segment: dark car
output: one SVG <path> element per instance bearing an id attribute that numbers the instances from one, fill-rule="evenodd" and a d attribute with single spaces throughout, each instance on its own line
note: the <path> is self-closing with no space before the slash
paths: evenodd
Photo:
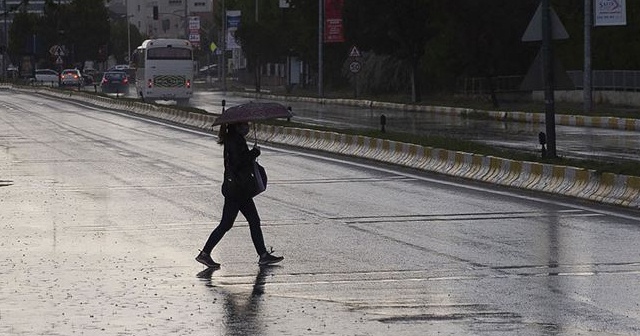
<path id="1" fill-rule="evenodd" d="M 120 71 L 109 71 L 104 73 L 102 78 L 101 85 L 100 83 L 102 92 L 107 93 L 115 93 L 128 94 L 129 90 L 129 78 L 126 72 Z"/>

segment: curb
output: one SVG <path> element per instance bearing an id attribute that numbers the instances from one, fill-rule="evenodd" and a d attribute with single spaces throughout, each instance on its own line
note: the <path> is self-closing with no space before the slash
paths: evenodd
<path id="1" fill-rule="evenodd" d="M 315 150 L 336 153 L 388 163 L 416 169 L 436 172 L 442 174 L 506 186 L 568 196 L 602 203 L 640 209 L 640 177 L 598 172 L 581 168 L 512 160 L 496 157 L 453 151 L 360 136 L 345 136 L 330 132 L 317 131 L 295 128 L 286 128 L 284 132 L 294 135 L 281 141 L 282 128 L 262 125 L 258 125 L 257 136 L 260 140 L 268 143 L 283 144 Z"/>
<path id="2" fill-rule="evenodd" d="M 605 173 L 574 167 L 517 161 L 496 157 L 441 149 L 386 140 L 323 131 L 258 124 L 256 132 L 257 138 L 266 143 L 280 144 L 368 159 L 416 169 L 506 186 L 568 196 L 590 201 L 636 209 L 640 209 L 640 177 Z M 19 91 L 35 92 L 65 99 L 88 100 L 101 107 L 124 110 L 137 114 L 150 116 L 210 131 L 215 116 L 177 110 L 170 107 L 158 106 L 140 102 L 122 101 L 75 92 L 61 92 L 44 88 L 31 90 L 22 88 L 8 87 Z M 589 118 L 596 119 L 608 125 L 630 127 L 629 123 L 612 120 L 617 118 Z M 445 108 L 446 113 L 455 110 L 466 110 Z M 636 120 L 633 128 L 640 126 Z M 581 119 L 575 118 L 575 122 Z"/>

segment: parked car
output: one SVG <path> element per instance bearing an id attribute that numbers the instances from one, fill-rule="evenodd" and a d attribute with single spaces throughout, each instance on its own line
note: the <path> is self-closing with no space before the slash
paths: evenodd
<path id="1" fill-rule="evenodd" d="M 107 71 L 125 71 L 125 72 L 130 69 L 130 66 L 126 64 L 118 64 L 120 65 L 115 65 L 109 68 Z"/>
<path id="2" fill-rule="evenodd" d="M 136 68 L 132 67 L 127 64 L 121 64 L 110 67 L 107 71 L 109 72 L 116 71 L 120 71 L 125 72 L 128 76 L 129 82 L 132 84 L 136 83 L 135 82 L 136 72 Z"/>
<path id="3" fill-rule="evenodd" d="M 64 70 L 63 70 L 60 76 L 61 79 L 60 84 L 62 86 L 82 86 L 84 85 L 84 81 L 82 75 L 78 69 L 66 69 Z"/>
<path id="4" fill-rule="evenodd" d="M 84 85 L 92 85 L 96 81 L 96 77 L 98 74 L 98 72 L 96 70 L 92 69 L 84 69 L 82 72 L 83 82 L 84 80 Z"/>
<path id="5" fill-rule="evenodd" d="M 37 69 L 35 72 L 35 81 L 37 84 L 50 85 L 54 86 L 58 85 L 59 79 L 59 74 L 55 70 L 49 69 Z"/>
<path id="6" fill-rule="evenodd" d="M 122 71 L 108 71 L 103 74 L 101 82 L 101 88 L 102 92 L 107 93 L 113 93 L 128 94 L 129 90 L 129 77 L 126 72 Z"/>
<path id="7" fill-rule="evenodd" d="M 18 78 L 19 74 L 19 69 L 15 66 L 11 64 L 11 65 L 8 66 L 6 70 L 6 76 L 13 79 Z"/>
<path id="8" fill-rule="evenodd" d="M 201 76 L 213 75 L 216 76 L 217 74 L 217 64 L 210 64 L 200 68 L 198 71 L 198 75 Z"/>
<path id="9" fill-rule="evenodd" d="M 94 81 L 93 77 L 90 75 L 83 73 L 82 76 L 83 80 L 83 84 L 86 85 L 92 85 Z"/>

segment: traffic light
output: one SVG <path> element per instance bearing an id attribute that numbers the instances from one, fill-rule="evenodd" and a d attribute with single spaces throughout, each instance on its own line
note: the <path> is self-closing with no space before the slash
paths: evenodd
<path id="1" fill-rule="evenodd" d="M 159 16 L 158 6 L 154 6 L 153 9 L 153 18 L 154 20 L 158 20 Z"/>

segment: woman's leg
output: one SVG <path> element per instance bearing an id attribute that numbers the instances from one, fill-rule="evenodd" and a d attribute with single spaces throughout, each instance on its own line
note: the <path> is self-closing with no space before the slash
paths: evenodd
<path id="1" fill-rule="evenodd" d="M 203 248 L 202 251 L 206 253 L 206 254 L 210 254 L 213 249 L 218 243 L 226 233 L 227 231 L 231 229 L 237 216 L 238 212 L 240 208 L 240 204 L 237 202 L 228 198 L 225 198 L 223 209 L 222 217 L 220 222 L 218 226 L 213 230 Z"/>
<path id="2" fill-rule="evenodd" d="M 250 200 L 245 201 L 240 204 L 239 210 L 247 220 L 249 225 L 252 239 L 255 248 L 258 255 L 262 255 L 267 252 L 264 241 L 263 235 L 260 224 L 260 218 L 253 199 L 248 199 Z"/>

